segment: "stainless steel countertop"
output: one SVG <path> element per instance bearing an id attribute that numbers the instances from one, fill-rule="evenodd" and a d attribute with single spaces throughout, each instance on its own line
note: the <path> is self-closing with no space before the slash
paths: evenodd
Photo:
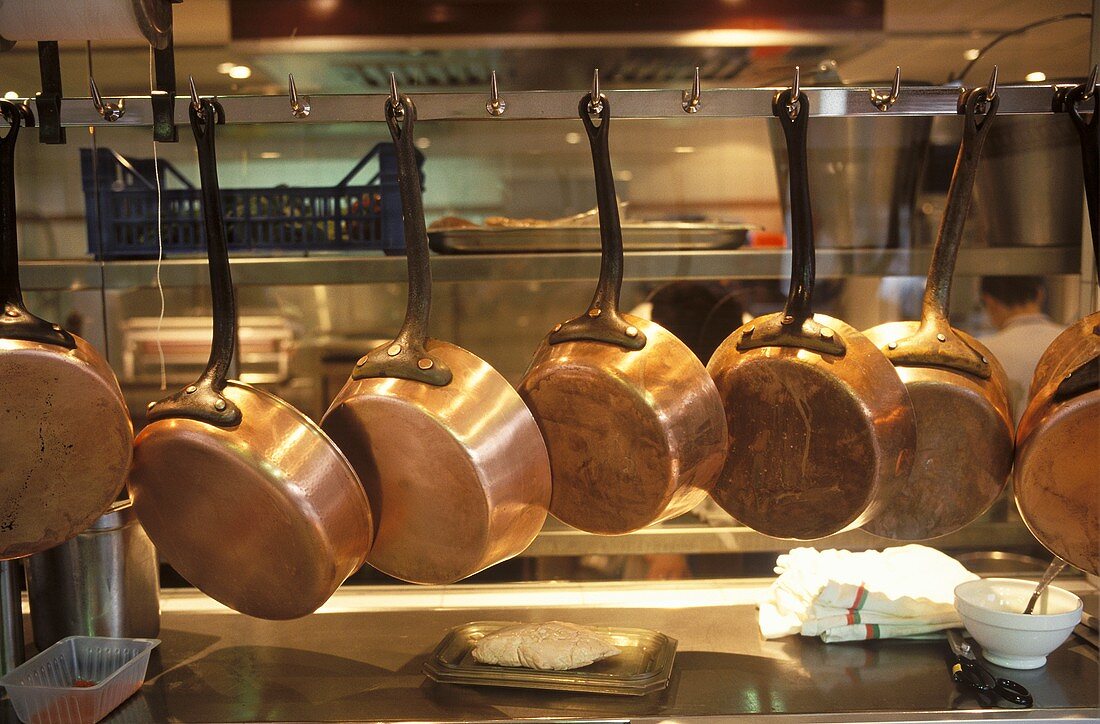
<path id="1" fill-rule="evenodd" d="M 479 585 L 413 589 L 397 586 L 342 589 L 320 613 L 292 622 L 267 622 L 231 613 L 193 592 L 165 594 L 161 639 L 142 691 L 105 722 L 375 721 L 499 721 L 503 720 L 718 721 L 768 713 L 789 721 L 937 721 L 955 719 L 1041 720 L 1097 718 L 1099 673 L 1096 650 L 1074 637 L 1054 653 L 1045 668 L 1030 672 L 989 669 L 1025 684 L 1036 698 L 1033 710 L 983 710 L 949 681 L 945 642 L 886 641 L 825 645 L 820 640 L 796 637 L 764 642 L 758 632 L 752 602 L 765 584 L 760 581 Z M 555 619 L 593 625 L 607 624 L 658 629 L 680 640 L 672 680 L 667 691 L 638 698 L 433 684 L 421 672 L 422 662 L 450 627 L 478 619 L 533 621 Z M 1086 598 L 1095 611 L 1095 591 Z"/>

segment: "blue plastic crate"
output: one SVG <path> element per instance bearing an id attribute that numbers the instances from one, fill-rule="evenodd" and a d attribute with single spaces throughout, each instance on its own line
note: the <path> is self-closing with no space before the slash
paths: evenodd
<path id="1" fill-rule="evenodd" d="M 305 255 L 315 251 L 382 250 L 389 254 L 404 254 L 403 227 L 395 148 L 391 143 L 377 143 L 336 186 L 223 189 L 221 193 L 230 252 Z M 98 259 L 126 259 L 155 258 L 158 252 L 156 180 L 153 159 L 128 159 L 110 149 L 101 148 L 94 157 L 92 149 L 81 149 L 81 166 L 85 202 L 89 252 Z M 163 241 L 165 256 L 205 252 L 200 191 L 170 163 L 160 160 Z M 377 172 L 363 185 L 351 185 L 353 180 L 372 160 L 377 162 Z M 422 168 L 423 156 L 417 151 L 417 160 Z"/>

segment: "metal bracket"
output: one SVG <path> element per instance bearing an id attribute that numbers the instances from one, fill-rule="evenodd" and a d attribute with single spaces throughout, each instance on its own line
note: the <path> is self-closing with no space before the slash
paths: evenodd
<path id="1" fill-rule="evenodd" d="M 58 45 L 57 41 L 38 41 L 38 51 L 42 90 L 36 95 L 35 101 L 39 123 L 39 142 L 47 144 L 62 144 L 66 142 L 65 130 L 61 124 L 61 104 L 63 96 Z"/>
<path id="2" fill-rule="evenodd" d="M 846 354 L 846 345 L 833 329 L 821 324 L 812 318 L 805 319 L 800 325 L 794 319 L 778 312 L 759 319 L 744 329 L 736 344 L 738 351 L 767 347 L 789 347 L 805 349 L 817 353 L 841 357 Z"/>
<path id="3" fill-rule="evenodd" d="M 171 28 L 167 34 L 167 42 L 163 49 L 153 49 L 154 61 L 154 76 L 155 88 L 151 95 L 151 102 L 153 118 L 153 137 L 156 142 L 178 142 L 178 132 L 174 119 L 176 92 L 176 83 L 173 34 Z"/>

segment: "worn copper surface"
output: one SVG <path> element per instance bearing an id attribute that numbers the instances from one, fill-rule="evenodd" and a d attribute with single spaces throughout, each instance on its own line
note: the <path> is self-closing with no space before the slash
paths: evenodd
<path id="1" fill-rule="evenodd" d="M 326 413 L 321 425 L 346 454 L 363 482 L 374 509 L 378 534 L 368 561 L 382 572 L 412 583 L 449 584 L 517 554 L 527 547 L 542 527 L 550 499 L 550 470 L 543 441 L 532 416 L 509 383 L 482 359 L 452 344 L 429 339 L 426 351 L 447 364 L 454 377 L 445 387 L 401 378 L 349 379 Z"/>
<path id="2" fill-rule="evenodd" d="M 1056 378 L 1043 387 L 1032 401 L 1019 424 L 1014 474 L 1014 493 L 1021 516 L 1035 537 L 1047 548 L 1079 568 L 1100 576 L 1100 390 L 1094 390 L 1058 404 L 1052 404 L 1052 397 L 1061 380 Z"/>
<path id="3" fill-rule="evenodd" d="M 0 340 L 0 541 L 0 559 L 20 557 L 50 548 L 76 535 L 104 512 L 123 489 L 131 460 L 133 433 L 129 415 L 115 376 L 104 359 L 85 340 L 75 337 L 77 347 L 72 350 L 30 341 Z"/>
<path id="4" fill-rule="evenodd" d="M 1013 429 L 1007 393 L 1007 378 L 1002 366 L 983 344 L 956 328 L 953 332 L 988 361 L 991 376 L 987 379 L 938 367 L 897 365 L 897 372 L 907 388 L 916 413 L 917 447 L 909 478 L 883 490 L 883 505 L 873 519 L 862 526 L 866 531 L 896 540 L 921 540 L 942 536 L 958 530 L 983 514 L 1006 487 L 1012 463 Z M 916 332 L 919 322 L 884 323 L 864 332 L 880 348 Z"/>
<path id="5" fill-rule="evenodd" d="M 264 619 L 288 619 L 306 615 L 322 605 L 343 581 L 363 564 L 374 534 L 369 502 L 349 463 L 314 423 L 282 400 L 250 386 L 231 380 L 222 393 L 242 411 L 242 422 L 229 429 L 182 417 L 150 423 L 137 437 L 130 486 L 136 513 L 163 557 L 193 585 L 232 609 Z"/>
<path id="6" fill-rule="evenodd" d="M 1077 321 L 1066 329 L 1055 338 L 1044 352 L 1037 364 L 1030 387 L 1029 398 L 1034 398 L 1043 387 L 1052 380 L 1059 379 L 1085 362 L 1100 354 L 1100 333 L 1096 332 L 1100 324 L 1100 312 L 1095 312 Z"/>
<path id="7" fill-rule="evenodd" d="M 816 313 L 813 319 L 831 329 L 848 346 L 845 356 L 822 355 L 795 347 L 765 347 L 738 351 L 737 342 L 752 324 L 739 328 L 718 348 L 707 366 L 724 401 L 729 432 L 729 454 L 711 497 L 732 516 L 757 531 L 779 538 L 814 539 L 858 526 L 873 518 L 880 504 L 879 491 L 892 488 L 907 478 L 916 441 L 913 411 L 907 393 L 892 365 L 872 342 L 844 322 Z"/>
<path id="8" fill-rule="evenodd" d="M 567 524 L 592 533 L 624 534 L 685 512 L 703 500 L 713 484 L 725 458 L 725 416 L 720 397 L 702 364 L 682 342 L 657 324 L 626 314 L 626 320 L 644 333 L 648 342 L 643 350 L 633 351 L 614 345 L 589 341 L 575 341 L 552 345 L 544 338 L 518 390 L 536 418 L 547 446 L 553 478 L 552 514 Z"/>

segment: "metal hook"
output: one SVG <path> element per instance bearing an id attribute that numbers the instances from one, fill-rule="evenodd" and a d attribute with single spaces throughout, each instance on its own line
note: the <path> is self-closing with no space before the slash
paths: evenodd
<path id="1" fill-rule="evenodd" d="M 997 96 L 998 66 L 994 65 L 990 78 L 986 94 L 986 100 L 991 101 Z"/>
<path id="2" fill-rule="evenodd" d="M 690 113 L 694 113 L 698 112 L 701 106 L 701 93 L 700 70 L 700 66 L 695 66 L 692 85 L 690 91 L 684 91 L 682 95 L 682 107 L 685 112 Z"/>
<path id="3" fill-rule="evenodd" d="M 393 109 L 395 119 L 399 121 L 403 120 L 405 111 L 398 89 L 395 73 L 391 72 L 389 75 L 390 85 L 390 92 L 389 101 Z"/>
<path id="4" fill-rule="evenodd" d="M 310 97 L 305 95 L 299 96 L 293 74 L 288 74 L 289 97 L 290 101 L 291 112 L 294 117 L 300 119 L 307 117 L 311 111 L 311 101 Z"/>
<path id="5" fill-rule="evenodd" d="M 1081 101 L 1087 101 L 1092 97 L 1096 90 L 1098 70 L 1100 68 L 1100 64 L 1098 64 L 1093 66 L 1091 73 L 1084 86 L 1084 90 L 1080 98 Z"/>
<path id="6" fill-rule="evenodd" d="M 895 74 L 892 86 L 889 95 L 878 94 L 874 88 L 870 88 L 870 96 L 871 102 L 879 111 L 888 111 L 897 101 L 900 94 L 901 72 L 900 66 L 896 66 Z"/>
<path id="7" fill-rule="evenodd" d="M 89 84 L 93 105 L 102 118 L 109 122 L 113 122 L 125 115 L 125 98 L 120 98 L 118 104 L 114 103 L 104 102 L 102 97 L 92 76 L 89 76 Z"/>
<path id="8" fill-rule="evenodd" d="M 798 116 L 800 109 L 800 98 L 801 94 L 800 79 L 800 67 L 795 65 L 793 83 L 791 90 L 791 96 L 789 102 L 786 104 L 789 117 L 793 120 Z"/>
<path id="9" fill-rule="evenodd" d="M 202 106 L 195 84 L 193 77 L 189 75 L 189 87 L 191 99 L 191 106 L 197 111 L 202 111 Z"/>
<path id="10" fill-rule="evenodd" d="M 507 105 L 500 97 L 498 87 L 496 71 L 492 69 L 490 77 L 490 97 L 485 107 L 488 114 L 492 116 L 499 116 L 503 115 L 506 109 Z"/>
<path id="11" fill-rule="evenodd" d="M 588 109 L 591 114 L 598 114 L 602 112 L 603 108 L 603 98 L 600 87 L 599 73 L 599 69 L 595 67 L 593 75 L 592 88 L 590 98 L 588 105 Z"/>

